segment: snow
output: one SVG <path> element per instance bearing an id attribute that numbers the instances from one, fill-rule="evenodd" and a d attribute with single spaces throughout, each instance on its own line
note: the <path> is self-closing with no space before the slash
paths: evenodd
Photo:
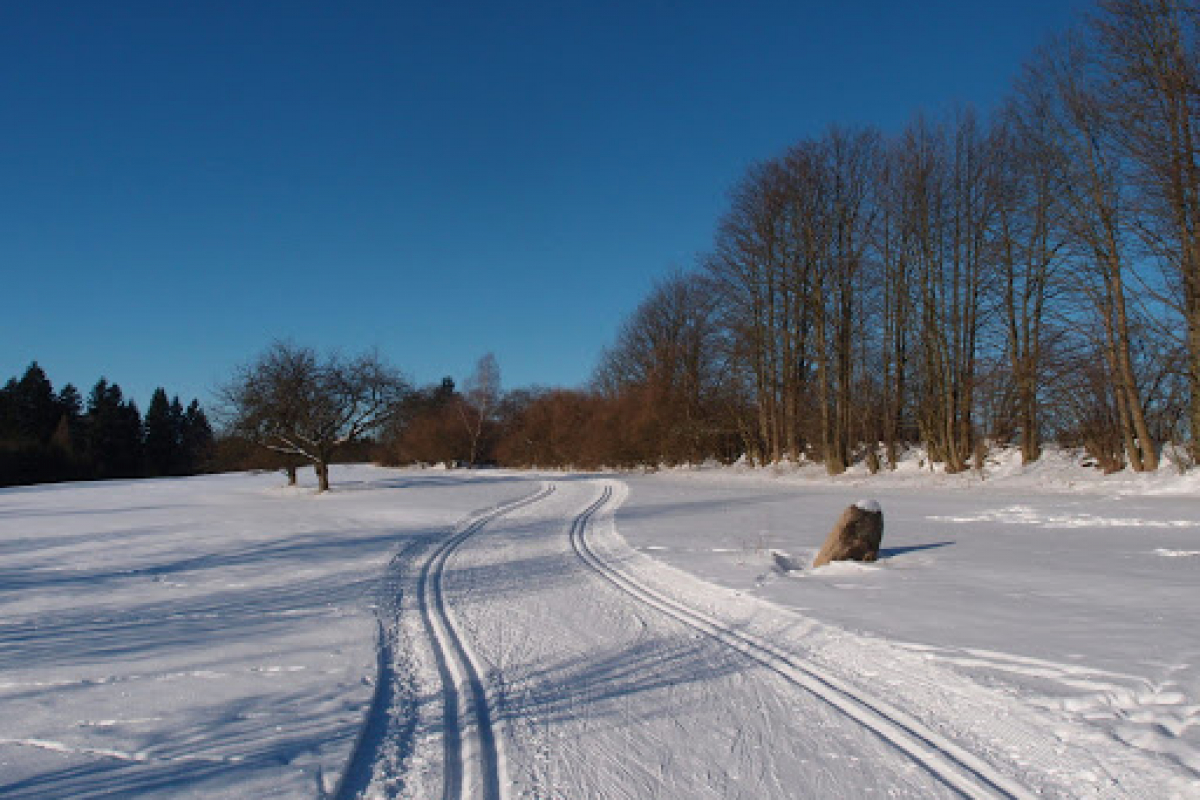
<path id="1" fill-rule="evenodd" d="M 376 675 L 375 614 L 384 567 L 398 547 L 512 491 L 503 480 L 482 478 L 440 482 L 371 469 L 337 471 L 338 491 L 325 496 L 280 488 L 280 475 L 245 475 L 32 487 L 0 491 L 0 796 L 8 798 L 121 796 L 312 797 L 319 781 L 332 786 L 345 764 L 372 695 Z"/>
<path id="2" fill-rule="evenodd" d="M 31 487 L 0 492 L 0 797 L 442 797 L 445 781 L 472 797 L 683 797 L 897 796 L 1200 797 L 1200 637 L 1194 628 L 1200 577 L 1200 481 L 1195 474 L 1102 475 L 1053 450 L 1032 468 L 1003 452 L 978 473 L 946 476 L 913 452 L 895 472 L 825 477 L 817 465 L 684 469 L 615 476 L 338 467 L 329 494 L 281 488 L 278 474 Z M 844 507 L 872 503 L 886 514 L 880 561 L 807 567 Z"/>
<path id="3" fill-rule="evenodd" d="M 1168 781 L 1175 791 L 1200 797 L 1200 641 L 1194 622 L 1200 591 L 1200 563 L 1193 558 L 1200 540 L 1200 493 L 1186 491 L 1196 477 L 1171 474 L 1105 476 L 1079 468 L 1063 453 L 1050 453 L 1050 464 L 1023 470 L 1008 462 L 987 477 L 926 475 L 925 488 L 915 487 L 911 468 L 873 478 L 861 474 L 832 479 L 805 468 L 774 472 L 674 471 L 647 480 L 631 478 L 632 500 L 618 516 L 621 532 L 638 550 L 659 546 L 654 557 L 704 579 L 831 625 L 840 649 L 850 642 L 870 643 L 881 663 L 931 676 L 945 671 L 1010 698 L 1013 706 L 1051 711 L 1058 736 L 1067 743 L 1116 742 L 1178 768 L 1183 783 Z M 781 571 L 769 551 L 779 548 L 808 564 L 841 511 L 866 485 L 880 498 L 886 517 L 883 547 L 877 564 L 837 563 L 815 570 Z"/>

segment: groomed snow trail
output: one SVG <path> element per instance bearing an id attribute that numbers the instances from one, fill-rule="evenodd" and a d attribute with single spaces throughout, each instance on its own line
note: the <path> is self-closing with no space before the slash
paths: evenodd
<path id="1" fill-rule="evenodd" d="M 461 545 L 495 519 L 544 499 L 554 491 L 553 487 L 546 487 L 532 496 L 484 515 L 451 538 L 438 549 L 422 570 L 418 590 L 424 619 L 430 638 L 435 644 L 439 672 L 443 685 L 443 724 L 445 798 L 481 798 L 485 800 L 500 800 L 506 796 L 506 782 L 501 754 L 493 729 L 491 698 L 469 644 L 461 637 L 445 598 L 443 584 L 447 560 Z"/>
<path id="2" fill-rule="evenodd" d="M 399 625 L 382 713 L 409 715 L 416 721 L 404 741 L 393 741 L 405 727 L 396 720 L 375 727 L 386 735 L 365 734 L 353 770 L 372 775 L 364 787 L 346 786 L 340 796 L 436 798 L 779 798 L 803 796 L 916 797 L 1024 797 L 1021 788 L 929 730 L 758 641 L 623 574 L 619 559 L 592 546 L 587 532 L 597 518 L 611 519 L 625 486 L 617 482 L 567 478 L 520 501 L 472 516 L 420 556 L 397 563 Z"/>
<path id="3" fill-rule="evenodd" d="M 714 586 L 632 550 L 616 528 L 617 512 L 644 525 L 678 512 L 671 505 L 624 509 L 630 488 L 622 480 L 562 477 L 519 499 L 476 514 L 396 556 L 387 581 L 377 698 L 337 797 L 461 800 L 465 798 L 726 798 L 857 797 L 1076 798 L 1187 798 L 1195 786 L 1130 748 L 1084 736 L 1071 722 L 914 655 L 909 644 L 849 632 L 730 589 Z"/>
<path id="4" fill-rule="evenodd" d="M 406 776 L 393 773 L 399 768 L 412 768 L 419 717 L 429 715 L 413 702 L 413 666 L 400 650 L 397 620 L 385 617 L 401 613 L 405 596 L 404 578 L 416 559 L 423 556 L 413 593 L 426 635 L 426 644 L 441 683 L 441 779 L 443 800 L 471 799 L 502 800 L 508 796 L 503 755 L 493 727 L 493 699 L 469 643 L 462 636 L 444 596 L 445 565 L 457 549 L 494 520 L 542 500 L 554 492 L 553 486 L 548 485 L 521 499 L 468 515 L 447 537 L 410 548 L 394 558 L 384 584 L 379 641 L 379 666 L 376 693 L 351 760 L 334 794 L 335 798 L 392 796 L 399 789 L 425 791 Z M 403 715 L 414 715 L 412 720 L 398 719 Z"/>
<path id="5" fill-rule="evenodd" d="M 611 503 L 623 487 L 605 483 L 597 500 L 575 519 L 570 529 L 570 540 L 575 551 L 584 562 L 616 587 L 638 601 L 694 629 L 719 644 L 729 647 L 835 708 L 920 764 L 948 787 L 970 798 L 1000 797 L 1027 800 L 1034 795 L 978 757 L 951 742 L 899 710 L 840 681 L 814 665 L 809 664 L 752 634 L 740 631 L 717 619 L 680 603 L 627 575 L 598 555 L 590 546 L 588 534 L 592 517 Z"/>

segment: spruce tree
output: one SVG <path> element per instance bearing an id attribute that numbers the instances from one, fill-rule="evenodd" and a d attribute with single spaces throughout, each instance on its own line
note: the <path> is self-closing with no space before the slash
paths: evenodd
<path id="1" fill-rule="evenodd" d="M 68 382 L 59 392 L 56 399 L 59 416 L 59 421 L 50 442 L 75 460 L 82 428 L 83 400 L 77 388 Z M 78 464 L 73 464 L 72 473 L 78 471 Z M 74 473 L 69 477 L 75 477 Z"/>
<path id="2" fill-rule="evenodd" d="M 93 389 L 89 397 L 86 421 L 86 446 L 87 456 L 96 478 L 136 477 L 141 472 L 142 452 L 142 428 L 140 415 L 136 405 L 131 401 L 125 401 L 120 387 L 101 378 Z"/>
<path id="3" fill-rule="evenodd" d="M 159 386 L 154 392 L 146 413 L 144 423 L 144 451 L 148 476 L 161 476 L 181 474 L 183 465 L 182 438 L 183 413 L 177 397 L 172 405 L 168 400 L 165 390 Z"/>
<path id="4" fill-rule="evenodd" d="M 20 379 L 10 379 L 0 391 L 0 485 L 30 484 L 70 479 L 82 476 L 78 462 L 74 457 L 70 433 L 72 417 L 68 414 L 61 395 L 56 395 L 48 378 L 37 362 L 33 362 Z"/>
<path id="5" fill-rule="evenodd" d="M 58 392 L 57 403 L 61 415 L 66 416 L 69 422 L 73 424 L 78 421 L 83 412 L 83 399 L 77 388 L 72 384 L 68 383 Z"/>
<path id="6" fill-rule="evenodd" d="M 10 381 L 5 390 L 9 392 L 12 433 L 18 439 L 29 443 L 47 444 L 54 433 L 61 415 L 52 386 L 45 373 L 35 360 L 29 367 L 20 381 Z"/>
<path id="7" fill-rule="evenodd" d="M 215 444 L 215 438 L 210 424 L 198 401 L 194 398 L 182 415 L 181 432 L 181 446 L 183 458 L 183 467 L 187 474 L 196 474 L 204 471 L 210 462 Z"/>
<path id="8" fill-rule="evenodd" d="M 14 391 L 16 383 L 15 379 L 10 379 L 0 390 L 0 442 L 11 443 L 15 441 L 17 437 L 16 410 Z"/>

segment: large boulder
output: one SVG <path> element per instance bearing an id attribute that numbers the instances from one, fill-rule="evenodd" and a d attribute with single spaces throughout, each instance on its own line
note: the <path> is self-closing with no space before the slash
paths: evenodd
<path id="1" fill-rule="evenodd" d="M 813 568 L 825 565 L 833 561 L 850 560 L 872 562 L 877 559 L 883 532 L 883 516 L 879 504 L 873 500 L 860 500 L 846 509 L 823 544 L 813 563 Z"/>

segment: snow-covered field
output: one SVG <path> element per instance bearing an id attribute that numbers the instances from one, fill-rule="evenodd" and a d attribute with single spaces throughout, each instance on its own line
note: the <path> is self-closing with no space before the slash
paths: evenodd
<path id="1" fill-rule="evenodd" d="M 931 475 L 916 459 L 894 474 L 826 479 L 813 467 L 768 470 L 697 469 L 614 476 L 339 468 L 329 495 L 282 488 L 277 474 L 0 489 L 0 797 L 602 797 L 606 798 L 931 797 L 1200 797 L 1200 476 L 1100 476 L 1055 453 L 1031 471 L 1001 457 L 982 475 Z M 886 521 L 880 562 L 782 572 L 771 551 L 809 561 L 842 508 L 865 496 L 880 501 Z"/>
<path id="2" fill-rule="evenodd" d="M 332 786 L 347 760 L 363 720 L 377 670 L 375 608 L 387 562 L 407 541 L 447 527 L 469 510 L 519 491 L 501 477 L 439 479 L 371 469 L 337 470 L 338 491 L 315 497 L 310 489 L 283 490 L 280 475 L 241 475 L 0 489 L 0 797 L 43 798 L 173 796 L 224 797 L 314 797 L 320 780 Z"/>

